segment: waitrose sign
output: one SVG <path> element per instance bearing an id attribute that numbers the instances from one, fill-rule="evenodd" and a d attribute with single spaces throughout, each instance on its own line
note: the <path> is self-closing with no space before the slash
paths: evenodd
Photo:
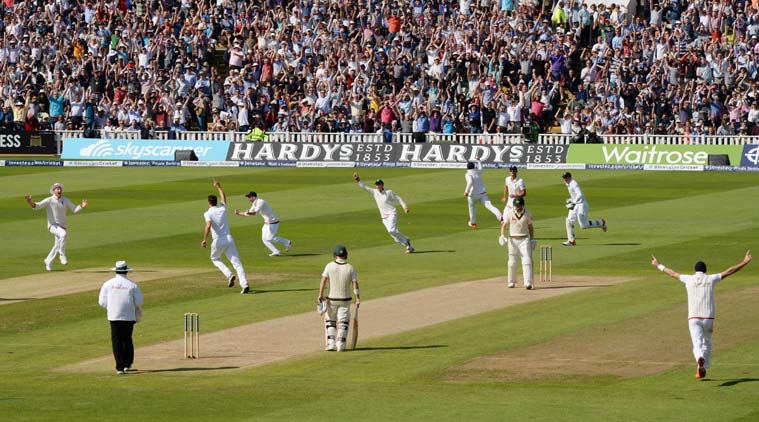
<path id="1" fill-rule="evenodd" d="M 567 154 L 567 163 L 606 164 L 639 164 L 684 165 L 708 165 L 708 155 L 719 154 L 727 154 L 730 158 L 731 163 L 738 164 L 741 160 L 743 147 L 730 145 L 571 145 Z"/>

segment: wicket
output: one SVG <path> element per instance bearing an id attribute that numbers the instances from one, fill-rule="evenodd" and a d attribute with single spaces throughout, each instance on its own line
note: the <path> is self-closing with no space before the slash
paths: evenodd
<path id="1" fill-rule="evenodd" d="M 540 245 L 540 282 L 552 282 L 552 246 L 548 245 Z"/>
<path id="2" fill-rule="evenodd" d="M 195 313 L 184 313 L 184 358 L 199 358 L 199 335 L 200 331 L 199 324 L 199 314 Z M 189 338 L 189 344 L 187 343 Z"/>

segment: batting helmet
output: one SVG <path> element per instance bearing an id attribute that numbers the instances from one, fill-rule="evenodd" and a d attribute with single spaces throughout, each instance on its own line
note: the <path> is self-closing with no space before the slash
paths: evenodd
<path id="1" fill-rule="evenodd" d="M 347 258 L 348 254 L 346 247 L 342 245 L 338 245 L 334 248 L 333 253 L 333 255 L 337 257 L 346 258 Z"/>

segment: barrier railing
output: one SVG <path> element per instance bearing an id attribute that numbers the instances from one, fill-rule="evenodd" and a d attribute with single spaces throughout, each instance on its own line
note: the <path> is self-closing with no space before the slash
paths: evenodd
<path id="1" fill-rule="evenodd" d="M 736 135 L 732 136 L 713 136 L 701 135 L 695 136 L 642 134 L 640 135 L 601 135 L 593 137 L 605 144 L 660 145 L 734 145 L 759 144 L 759 136 Z M 520 144 L 529 143 L 522 134 L 449 134 L 427 133 L 423 134 L 401 133 L 392 133 L 392 143 L 413 143 L 417 142 L 475 144 Z M 310 132 L 269 132 L 269 142 L 339 143 L 351 142 L 362 143 L 382 143 L 386 140 L 382 133 L 332 133 Z M 246 133 L 240 132 L 212 132 L 182 131 L 176 133 L 176 139 L 191 141 L 203 140 L 244 142 Z M 559 134 L 539 134 L 537 144 L 553 144 L 590 143 L 595 139 L 583 136 Z M 140 139 L 140 131 L 100 131 L 101 138 L 120 139 Z M 84 138 L 84 131 L 64 130 L 55 132 L 59 144 L 66 138 Z M 156 139 L 168 139 L 168 131 L 157 131 Z"/>

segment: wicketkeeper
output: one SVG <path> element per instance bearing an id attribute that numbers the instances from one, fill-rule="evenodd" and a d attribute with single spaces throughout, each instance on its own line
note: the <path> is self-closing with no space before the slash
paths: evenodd
<path id="1" fill-rule="evenodd" d="M 521 196 L 513 199 L 513 207 L 508 213 L 503 215 L 503 223 L 501 227 L 501 234 L 499 240 L 501 246 L 508 243 L 509 254 L 508 263 L 508 287 L 511 288 L 515 287 L 517 268 L 517 259 L 521 258 L 524 283 L 524 287 L 529 290 L 533 289 L 532 258 L 532 251 L 536 245 L 534 238 L 533 220 L 531 214 L 524 206 L 524 200 Z M 507 226 L 509 229 L 509 236 L 507 239 L 504 235 Z"/>
<path id="2" fill-rule="evenodd" d="M 360 306 L 359 286 L 355 269 L 347 260 L 348 253 L 346 247 L 338 244 L 333 250 L 334 261 L 327 264 L 323 271 L 319 289 L 318 302 L 326 301 L 327 305 L 325 315 L 325 326 L 326 346 L 325 350 L 341 352 L 345 351 L 350 319 L 350 307 L 352 298 L 351 287 L 355 296 L 356 308 Z M 329 295 L 324 298 L 324 288 L 329 281 Z"/>

